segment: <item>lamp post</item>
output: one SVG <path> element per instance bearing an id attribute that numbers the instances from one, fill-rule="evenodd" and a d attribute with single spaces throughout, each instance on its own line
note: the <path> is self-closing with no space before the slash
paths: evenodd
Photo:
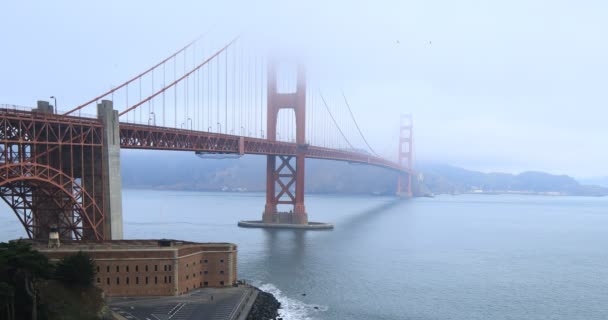
<path id="1" fill-rule="evenodd" d="M 189 121 L 190 126 L 190 130 L 193 130 L 193 122 L 191 118 L 187 118 L 187 124 Z"/>
<path id="2" fill-rule="evenodd" d="M 221 133 L 221 123 L 219 122 L 217 122 L 218 128 L 218 133 Z"/>
<path id="3" fill-rule="evenodd" d="M 50 99 L 54 99 L 54 108 L 55 110 L 53 111 L 57 112 L 57 100 L 55 96 L 50 96 Z"/>
<path id="4" fill-rule="evenodd" d="M 156 126 L 155 125 L 155 114 L 154 112 L 150 112 L 150 116 L 148 120 L 148 124 L 149 126 L 151 121 L 152 121 L 152 125 Z"/>

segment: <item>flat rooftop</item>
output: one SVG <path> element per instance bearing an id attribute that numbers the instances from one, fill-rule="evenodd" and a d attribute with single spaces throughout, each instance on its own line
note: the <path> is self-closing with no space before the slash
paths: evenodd
<path id="1" fill-rule="evenodd" d="M 103 240 L 99 241 L 83 240 L 61 240 L 59 248 L 48 248 L 48 241 L 40 240 L 21 240 L 31 243 L 36 250 L 43 251 L 80 251 L 78 250 L 87 251 L 136 250 L 173 250 L 194 247 L 210 250 L 219 249 L 223 250 L 236 248 L 236 244 L 230 243 L 202 243 L 178 240 L 170 239 L 161 239 L 157 240 L 151 239 L 141 239 L 139 240 Z"/>

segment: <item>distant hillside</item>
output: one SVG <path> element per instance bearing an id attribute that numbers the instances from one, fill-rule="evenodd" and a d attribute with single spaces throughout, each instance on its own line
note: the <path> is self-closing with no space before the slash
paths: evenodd
<path id="1" fill-rule="evenodd" d="M 581 183 L 589 185 L 595 185 L 599 186 L 606 187 L 608 188 L 608 177 L 598 177 L 596 178 L 591 178 L 583 179 L 579 180 Z"/>
<path id="2" fill-rule="evenodd" d="M 423 183 L 432 193 L 465 193 L 474 192 L 483 193 L 503 193 L 507 192 L 547 194 L 558 195 L 575 195 L 598 196 L 608 195 L 608 189 L 598 186 L 582 185 L 574 179 L 565 175 L 553 175 L 541 172 L 528 171 L 516 175 L 503 173 L 481 173 L 447 165 L 435 164 L 422 164 L 417 169 L 422 173 Z"/>
<path id="3" fill-rule="evenodd" d="M 262 156 L 245 156 L 239 159 L 226 159 L 220 160 L 202 159 L 189 152 L 168 152 L 127 150 L 121 153 L 122 177 L 124 187 L 180 190 L 194 190 L 261 191 L 265 190 L 265 178 L 266 158 Z M 421 164 L 415 169 L 419 172 L 418 179 L 414 179 L 414 191 L 416 195 L 449 193 L 454 194 L 472 192 L 512 192 L 581 195 L 608 195 L 608 189 L 600 187 L 582 186 L 571 177 L 552 175 L 540 172 L 527 172 L 517 175 L 498 173 L 483 173 L 446 165 Z M 307 160 L 306 173 L 306 191 L 314 193 L 394 194 L 396 185 L 396 173 L 383 169 L 370 166 L 349 164 L 342 162 L 318 160 Z"/>
<path id="4" fill-rule="evenodd" d="M 266 156 L 244 156 L 239 159 L 228 159 L 216 160 L 199 158 L 192 153 L 177 152 L 136 151 L 130 150 L 121 154 L 122 179 L 124 187 L 187 190 L 219 190 L 223 188 L 229 190 L 264 191 L 266 186 Z M 390 194 L 394 193 L 396 181 L 396 174 L 387 170 L 370 166 L 354 165 L 342 162 L 317 160 L 311 159 L 306 162 L 306 191 L 316 193 L 371 193 Z"/>

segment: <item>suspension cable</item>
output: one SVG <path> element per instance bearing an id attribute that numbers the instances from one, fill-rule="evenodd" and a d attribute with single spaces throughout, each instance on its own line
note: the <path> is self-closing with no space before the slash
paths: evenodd
<path id="1" fill-rule="evenodd" d="M 341 129 L 337 123 L 328 106 L 321 92 L 319 92 L 320 97 L 333 122 L 344 139 L 350 147 L 351 149 L 355 149 L 354 148 Z"/>
<path id="2" fill-rule="evenodd" d="M 181 77 L 170 84 L 164 87 L 155 93 L 151 95 L 145 99 L 123 111 L 118 115 L 120 116 L 138 107 L 144 103 L 152 99 L 168 89 L 174 86 L 180 82 L 184 79 L 188 77 L 193 73 L 204 66 L 216 57 L 223 52 L 230 46 L 239 38 L 237 37 L 230 42 L 225 46 L 211 56 L 200 64 L 190 71 L 186 73 Z"/>
<path id="3" fill-rule="evenodd" d="M 63 115 L 68 115 L 76 111 L 81 109 L 90 104 L 102 98 L 114 93 L 116 91 L 126 86 L 139 78 L 140 78 L 152 71 L 161 65 L 162 65 L 174 57 L 188 49 L 191 46 L 204 36 L 204 34 L 202 34 L 182 48 L 160 62 L 134 77 L 120 85 L 76 107 L 64 113 Z"/>
<path id="4" fill-rule="evenodd" d="M 342 94 L 344 98 L 345 103 L 347 107 L 353 121 L 357 129 L 363 140 L 367 146 L 374 155 L 378 156 L 378 155 L 373 149 L 368 142 L 362 132 L 356 120 L 352 111 L 345 95 L 344 91 L 342 91 Z"/>

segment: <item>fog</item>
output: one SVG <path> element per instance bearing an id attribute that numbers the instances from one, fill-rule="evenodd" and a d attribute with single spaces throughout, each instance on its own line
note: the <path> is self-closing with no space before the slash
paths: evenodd
<path id="1" fill-rule="evenodd" d="M 60 109 L 66 110 L 118 84 L 159 61 L 201 34 L 228 42 L 234 35 L 245 34 L 282 55 L 302 61 L 328 79 L 326 91 L 345 92 L 362 129 L 378 153 L 385 155 L 393 153 L 398 134 L 397 119 L 400 113 L 414 114 L 416 160 L 448 163 L 475 170 L 517 172 L 528 170 L 539 170 L 579 177 L 608 176 L 607 120 L 608 41 L 606 36 L 608 5 L 601 1 L 435 1 L 405 1 L 297 1 L 178 1 L 164 2 L 140 1 L 3 1 L 0 6 L 3 18 L 0 22 L 1 57 L 0 62 L 0 103 L 33 106 L 36 100 L 57 96 Z"/>

